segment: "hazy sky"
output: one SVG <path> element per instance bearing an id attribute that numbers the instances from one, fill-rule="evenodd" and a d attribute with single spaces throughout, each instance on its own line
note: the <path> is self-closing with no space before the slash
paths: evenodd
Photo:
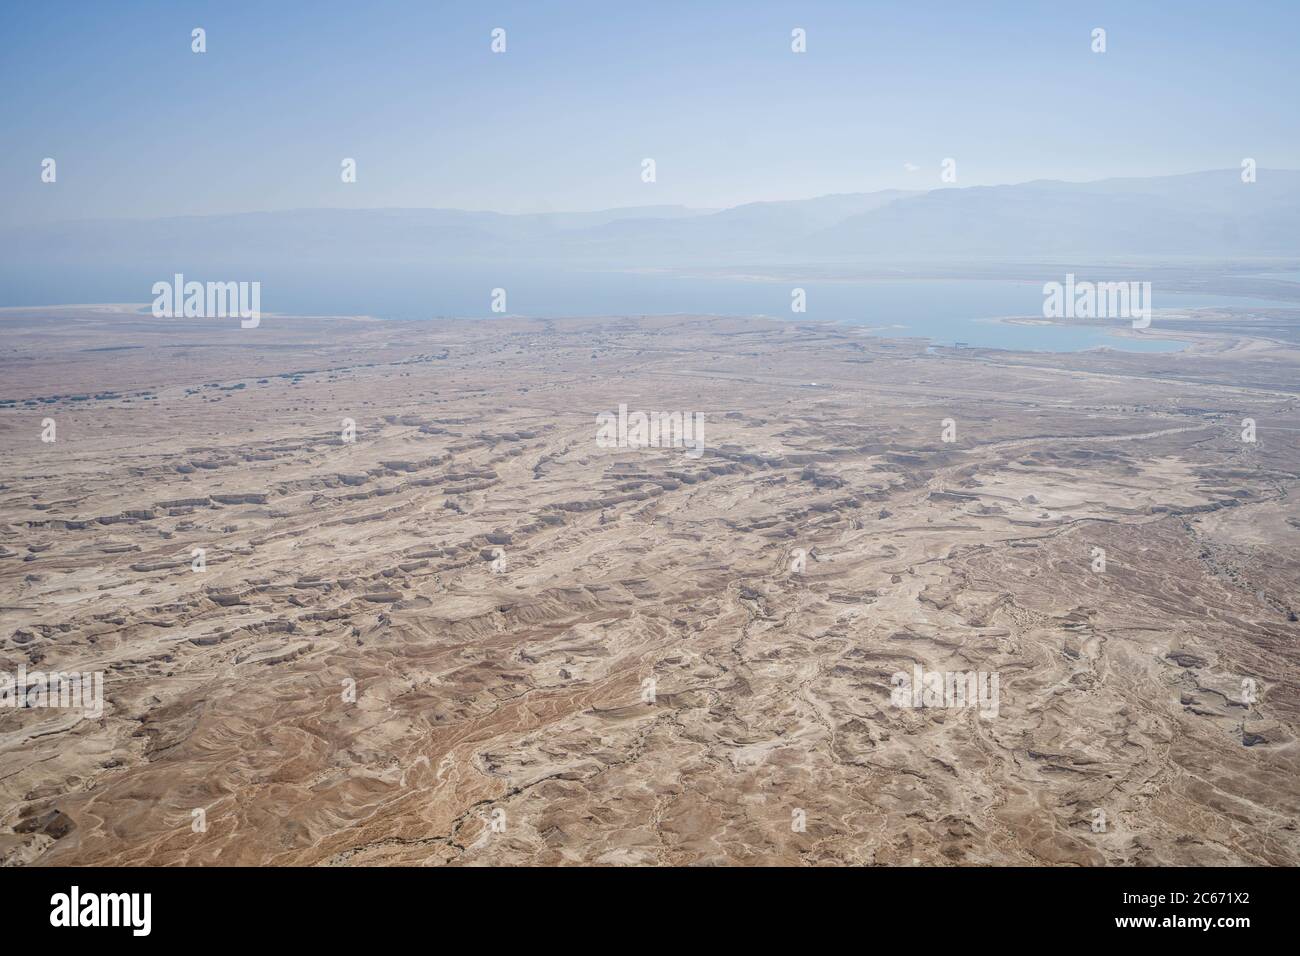
<path id="1" fill-rule="evenodd" d="M 145 217 L 323 206 L 445 206 L 518 212 L 666 203 L 706 206 L 896 187 L 935 188 L 943 158 L 957 159 L 958 185 L 1157 174 L 1235 167 L 1248 155 L 1264 167 L 1300 168 L 1300 2 L 1038 3 L 910 2 L 888 3 L 531 2 L 518 4 L 413 2 L 51 2 L 6 4 L 0 23 L 0 220 L 10 224 L 85 217 Z M 358 183 L 340 182 L 342 158 L 358 160 Z M 807 30 L 807 54 L 791 53 L 791 29 Z M 193 27 L 207 29 L 207 53 L 191 53 Z M 44 157 L 57 160 L 57 183 L 39 181 Z M 657 183 L 641 182 L 641 159 L 656 159 Z M 492 54 L 490 32 L 506 29 L 507 52 Z M 1094 27 L 1107 30 L 1107 53 L 1091 52 Z"/>

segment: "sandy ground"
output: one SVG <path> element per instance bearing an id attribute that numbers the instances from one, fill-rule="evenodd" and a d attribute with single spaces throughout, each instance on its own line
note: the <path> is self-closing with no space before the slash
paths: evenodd
<path id="1" fill-rule="evenodd" d="M 97 718 L 66 708 L 0 708 L 0 858 L 9 864 L 1300 864 L 1297 652 L 1300 521 L 1300 355 L 1275 341 L 1154 355 L 1101 352 L 1067 356 L 938 350 L 821 325 L 695 318 L 419 323 L 267 317 L 256 330 L 228 320 L 157 320 L 110 307 L 0 312 L 0 671 L 103 671 L 105 706 Z M 596 415 L 618 409 L 702 413 L 705 449 L 599 447 Z M 998 676 L 998 708 L 899 705 L 890 684 L 914 668 Z M 1242 419 L 1255 420 L 1257 441 L 1242 442 Z"/>

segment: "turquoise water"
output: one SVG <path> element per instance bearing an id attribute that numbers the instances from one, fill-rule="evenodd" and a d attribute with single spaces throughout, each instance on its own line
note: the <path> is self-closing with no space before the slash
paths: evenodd
<path id="1" fill-rule="evenodd" d="M 680 314 L 761 315 L 782 319 L 835 321 L 860 326 L 886 337 L 918 337 L 937 345 L 966 344 L 970 346 L 1021 350 L 1074 351 L 1105 346 L 1130 351 L 1176 351 L 1186 346 L 1179 342 L 1118 336 L 1103 328 L 1017 325 L 994 320 L 1012 316 L 1041 317 L 1043 302 L 1041 281 L 886 279 L 857 282 L 770 280 L 751 278 L 707 278 L 661 274 L 615 273 L 518 273 L 499 277 L 489 287 L 486 276 L 476 282 L 460 275 L 454 283 L 437 287 L 435 302 L 459 304 L 460 308 L 441 307 L 435 314 L 489 316 L 485 288 L 506 287 L 508 312 L 527 316 Z M 1153 288 L 1154 308 L 1183 309 L 1217 306 L 1287 305 L 1263 300 L 1210 295 L 1162 294 Z M 791 291 L 797 286 L 805 290 L 807 311 L 799 315 L 791 312 Z M 1131 329 L 1131 321 L 1115 320 L 1114 329 Z M 1159 329 L 1158 311 L 1150 327 Z"/>
<path id="2" fill-rule="evenodd" d="M 1042 281 L 1061 281 L 1064 276 L 1046 275 L 1038 282 L 966 279 L 884 279 L 848 282 L 817 280 L 700 277 L 669 274 L 499 266 L 483 263 L 471 265 L 331 267 L 327 269 L 267 273 L 254 268 L 227 270 L 216 276 L 186 269 L 187 278 L 261 281 L 263 313 L 369 315 L 385 318 L 491 317 L 492 289 L 505 288 L 507 314 L 537 317 L 631 316 L 661 314 L 763 315 L 782 319 L 835 321 L 863 327 L 886 337 L 921 337 L 933 344 L 1024 350 L 1073 351 L 1103 346 L 1128 351 L 1172 351 L 1184 347 L 1182 343 L 1112 335 L 1104 328 L 1012 325 L 991 320 L 1011 316 L 1042 317 Z M 170 272 L 140 267 L 125 270 L 119 267 L 98 276 L 61 274 L 43 278 L 36 269 L 0 276 L 0 305 L 65 304 L 79 302 L 150 302 L 152 282 L 171 279 Z M 1283 302 L 1212 295 L 1162 294 L 1157 283 L 1152 289 L 1153 331 L 1160 328 L 1159 310 L 1222 306 L 1286 306 Z M 806 290 L 807 312 L 791 313 L 791 290 L 797 286 Z M 1115 330 L 1132 327 L 1129 321 L 1115 320 Z"/>
<path id="3" fill-rule="evenodd" d="M 310 287 L 289 282 L 279 289 L 263 282 L 263 306 L 266 311 L 356 313 L 411 319 L 438 317 L 494 317 L 490 309 L 491 289 L 505 288 L 507 314 L 535 317 L 706 314 L 840 322 L 868 328 L 886 337 L 918 337 L 940 346 L 962 342 L 971 346 L 1019 350 L 1074 351 L 1103 346 L 1130 351 L 1176 351 L 1186 346 L 1179 342 L 1116 336 L 1104 328 L 1013 325 L 992 320 L 1010 316 L 1042 317 L 1042 283 L 1003 280 L 887 279 L 856 282 L 710 278 L 669 274 L 497 268 L 480 267 L 427 274 L 425 282 L 413 288 L 406 276 L 360 292 L 322 290 L 318 276 Z M 1154 308 L 1285 305 L 1261 300 L 1209 295 L 1161 294 L 1157 287 L 1151 292 Z M 791 292 L 796 285 L 806 291 L 807 312 L 798 315 L 791 311 Z M 1131 321 L 1115 320 L 1114 329 L 1131 328 Z M 1151 327 L 1160 327 L 1157 313 Z"/>

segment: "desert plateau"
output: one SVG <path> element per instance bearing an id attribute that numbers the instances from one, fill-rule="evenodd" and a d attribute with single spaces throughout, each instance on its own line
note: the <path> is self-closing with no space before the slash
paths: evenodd
<path id="1" fill-rule="evenodd" d="M 0 671 L 103 672 L 102 713 L 36 707 L 0 709 L 0 859 L 6 864 L 425 866 L 493 864 L 1300 865 L 1299 649 L 1300 351 L 1274 325 L 1225 312 L 1166 328 L 1188 347 L 1159 355 L 1105 349 L 1058 354 L 935 347 L 825 322 L 700 316 L 412 321 L 266 315 L 254 330 L 227 319 L 156 319 L 138 305 L 0 310 Z M 636 411 L 700 416 L 700 448 L 597 442 L 599 416 Z M 899 706 L 896 675 L 928 672 L 995 675 L 993 706 Z"/>

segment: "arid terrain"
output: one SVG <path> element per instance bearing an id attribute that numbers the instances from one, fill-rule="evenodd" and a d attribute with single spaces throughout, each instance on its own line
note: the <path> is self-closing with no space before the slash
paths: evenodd
<path id="1" fill-rule="evenodd" d="M 266 316 L 255 330 L 226 319 L 161 319 L 110 306 L 0 311 L 0 671 L 103 671 L 104 707 L 98 718 L 61 708 L 0 709 L 0 859 L 11 865 L 98 864 L 435 865 L 456 864 L 1300 865 L 1300 622 L 1300 349 L 1221 316 L 1179 324 L 1187 352 L 1038 354 L 941 349 L 825 324 L 706 318 L 422 322 Z M 599 447 L 596 416 L 619 409 L 703 413 L 705 449 Z M 998 675 L 997 715 L 969 707 L 902 707 L 891 702 L 891 676 L 925 670 Z"/>

